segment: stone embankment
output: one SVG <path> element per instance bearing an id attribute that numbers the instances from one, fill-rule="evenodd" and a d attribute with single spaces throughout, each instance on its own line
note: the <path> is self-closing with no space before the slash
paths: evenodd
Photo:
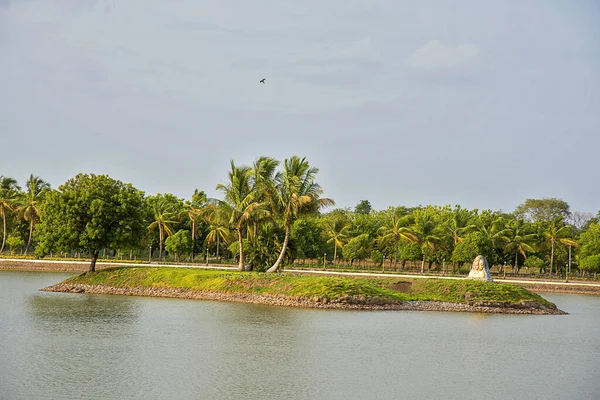
<path id="1" fill-rule="evenodd" d="M 333 300 L 321 297 L 315 298 L 306 298 L 279 296 L 270 296 L 240 293 L 231 293 L 204 291 L 197 291 L 180 288 L 156 287 L 111 287 L 99 285 L 60 283 L 43 289 L 42 291 L 80 293 L 123 295 L 194 299 L 225 301 L 280 306 L 308 308 L 360 310 L 400 310 L 433 311 L 471 312 L 490 313 L 521 314 L 559 315 L 567 313 L 556 308 L 547 308 L 534 303 L 507 306 L 499 303 L 493 304 L 463 304 L 429 301 L 414 301 L 396 302 L 382 301 L 376 298 L 350 297 Z"/>

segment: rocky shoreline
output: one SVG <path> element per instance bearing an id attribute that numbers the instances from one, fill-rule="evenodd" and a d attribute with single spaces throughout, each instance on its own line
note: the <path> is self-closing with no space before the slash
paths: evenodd
<path id="1" fill-rule="evenodd" d="M 375 298 L 348 297 L 331 301 L 325 298 L 295 298 L 283 296 L 268 296 L 251 294 L 202 291 L 197 291 L 180 288 L 156 287 L 114 287 L 98 285 L 61 283 L 41 289 L 42 291 L 55 292 L 101 294 L 156 297 L 225 301 L 277 306 L 326 309 L 365 310 L 398 310 L 431 311 L 471 312 L 488 313 L 552 315 L 563 315 L 567 313 L 557 308 L 547 308 L 535 303 L 529 303 L 507 306 L 499 303 L 495 304 L 463 304 L 429 301 L 384 302 Z"/>

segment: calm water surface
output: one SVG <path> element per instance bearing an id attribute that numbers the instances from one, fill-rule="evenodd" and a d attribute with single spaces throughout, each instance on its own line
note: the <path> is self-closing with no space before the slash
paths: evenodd
<path id="1" fill-rule="evenodd" d="M 0 399 L 400 399 L 600 399 L 600 297 L 577 295 L 543 295 L 571 314 L 566 316 L 531 316 L 397 311 L 371 312 L 312 310 L 202 301 L 39 292 L 40 288 L 67 278 L 69 274 L 0 271 Z"/>

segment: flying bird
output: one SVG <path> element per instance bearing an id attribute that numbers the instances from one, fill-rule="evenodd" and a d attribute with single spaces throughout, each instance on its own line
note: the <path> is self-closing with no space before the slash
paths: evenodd
<path id="1" fill-rule="evenodd" d="M 265 83 L 266 79 L 267 78 L 264 78 L 260 80 L 260 83 Z"/>

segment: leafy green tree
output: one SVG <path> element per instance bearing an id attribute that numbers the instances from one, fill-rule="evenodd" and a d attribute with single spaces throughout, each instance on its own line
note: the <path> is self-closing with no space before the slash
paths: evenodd
<path id="1" fill-rule="evenodd" d="M 176 259 L 179 263 L 180 259 L 180 254 L 188 253 L 192 251 L 193 242 L 187 230 L 180 230 L 172 235 L 168 237 L 165 241 L 165 249 L 169 252 L 176 253 Z"/>
<path id="2" fill-rule="evenodd" d="M 541 258 L 534 255 L 532 255 L 527 258 L 524 262 L 524 266 L 528 268 L 531 268 L 535 270 L 537 269 L 540 274 L 541 272 L 546 270 L 547 262 L 542 259 Z"/>
<path id="3" fill-rule="evenodd" d="M 353 238 L 343 247 L 342 252 L 345 259 L 350 261 L 351 266 L 355 260 L 361 261 L 367 259 L 370 255 L 372 251 L 373 245 L 373 241 L 371 237 L 367 234 L 362 234 L 358 236 Z"/>
<path id="4" fill-rule="evenodd" d="M 79 174 L 55 190 L 49 192 L 41 210 L 41 219 L 35 234 L 40 243 L 35 252 L 41 257 L 53 249 L 62 250 L 88 251 L 91 258 L 89 273 L 94 271 L 100 248 L 118 248 L 136 245 L 144 232 L 143 198 L 144 194 L 129 184 L 125 184 L 106 175 Z"/>
<path id="5" fill-rule="evenodd" d="M 492 247 L 486 248 L 486 241 L 482 234 L 478 232 L 474 232 L 467 235 L 460 241 L 456 245 L 452 253 L 451 260 L 455 263 L 461 264 L 472 262 L 477 255 L 485 255 L 490 253 Z"/>
<path id="6" fill-rule="evenodd" d="M 579 268 L 582 270 L 595 273 L 600 272 L 600 254 L 596 254 L 598 255 L 592 255 L 581 259 L 579 263 Z"/>
<path id="7" fill-rule="evenodd" d="M 280 270 L 288 243 L 292 225 L 294 221 L 302 215 L 317 213 L 320 208 L 326 206 L 335 204 L 332 199 L 319 197 L 323 192 L 319 184 L 315 181 L 318 169 L 310 166 L 306 159 L 294 156 L 289 159 L 286 159 L 283 164 L 283 171 L 278 174 L 275 179 L 275 194 L 274 205 L 278 215 L 283 222 L 285 230 L 285 237 L 280 254 L 273 266 L 266 271 L 269 272 L 275 272 Z"/>
<path id="8" fill-rule="evenodd" d="M 221 184 L 217 185 L 216 189 L 224 194 L 224 200 L 218 202 L 218 206 L 228 217 L 228 224 L 237 232 L 239 251 L 239 263 L 238 270 L 244 271 L 244 257 L 243 234 L 244 229 L 248 223 L 254 218 L 260 219 L 269 214 L 269 211 L 266 204 L 257 200 L 258 193 L 251 190 L 251 182 L 252 170 L 247 166 L 236 167 L 233 161 L 230 161 L 231 169 L 229 173 L 229 182 L 226 184 Z"/>
<path id="9" fill-rule="evenodd" d="M 371 203 L 367 200 L 361 200 L 355 207 L 354 213 L 359 214 L 366 215 L 371 213 L 372 209 Z"/>
<path id="10" fill-rule="evenodd" d="M 316 258 L 322 253 L 321 251 L 323 246 L 321 238 L 322 234 L 321 228 L 316 218 L 312 217 L 305 217 L 297 220 L 293 223 L 291 231 L 291 239 L 295 244 L 298 257 L 305 258 Z"/>
<path id="11" fill-rule="evenodd" d="M 560 218 L 567 219 L 571 214 L 569 205 L 561 199 L 555 198 L 544 198 L 540 199 L 528 199 L 517 207 L 514 213 L 518 219 L 522 219 L 531 222 L 546 221 L 550 221 L 556 218 Z"/>
<path id="12" fill-rule="evenodd" d="M 29 223 L 29 236 L 25 250 L 25 255 L 27 253 L 32 241 L 34 228 L 40 218 L 40 207 L 45 195 L 50 189 L 50 184 L 38 177 L 31 174 L 26 184 L 26 192 L 22 194 L 16 209 L 20 217 Z"/>
<path id="13" fill-rule="evenodd" d="M 422 261 L 423 257 L 423 253 L 420 245 L 416 242 L 406 242 L 400 241 L 400 253 L 402 265 L 402 268 L 405 268 L 406 261 L 416 262 L 418 261 Z"/>
<path id="14" fill-rule="evenodd" d="M 152 222 L 148 226 L 148 230 L 151 231 L 158 229 L 159 235 L 159 260 L 162 260 L 164 239 L 173 234 L 173 226 L 178 223 L 178 216 L 181 212 L 180 210 L 183 206 L 182 201 L 172 194 L 163 194 L 159 193 L 154 196 L 150 196 L 146 198 L 146 203 L 151 213 Z"/>
<path id="15" fill-rule="evenodd" d="M 0 248 L 0 253 L 4 250 L 7 238 L 7 221 L 8 213 L 13 211 L 18 201 L 20 189 L 15 179 L 8 177 L 0 176 L 0 215 L 3 221 L 3 237 L 2 244 Z"/>
<path id="16" fill-rule="evenodd" d="M 580 257 L 583 258 L 590 256 L 596 255 L 600 254 L 600 223 L 593 223 L 589 225 L 587 230 L 580 235 L 579 243 L 581 247 L 580 248 Z"/>
<path id="17" fill-rule="evenodd" d="M 391 207 L 383 213 L 385 214 L 384 225 L 379 228 L 379 232 L 383 240 L 393 240 L 395 252 L 394 253 L 394 268 L 396 270 L 399 253 L 399 246 L 400 240 L 409 241 L 418 241 L 417 236 L 412 233 L 409 227 L 412 221 L 412 217 L 404 207 Z"/>
<path id="18" fill-rule="evenodd" d="M 19 235 L 15 234 L 11 234 L 7 236 L 6 242 L 9 246 L 9 249 L 12 256 L 14 253 L 14 249 L 18 247 L 22 246 L 26 243 L 24 241 Z"/>

